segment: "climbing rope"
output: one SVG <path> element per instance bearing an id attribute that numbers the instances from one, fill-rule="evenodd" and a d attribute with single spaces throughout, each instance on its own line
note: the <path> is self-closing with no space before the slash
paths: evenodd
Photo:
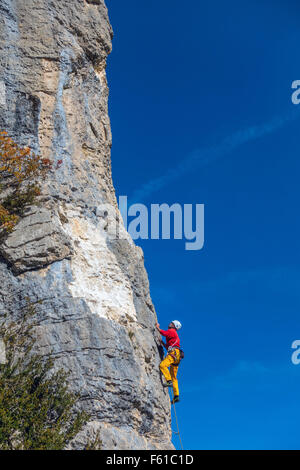
<path id="1" fill-rule="evenodd" d="M 183 447 L 180 433 L 179 428 L 178 421 L 177 417 L 175 404 L 174 401 L 174 394 L 172 390 L 173 402 L 174 412 L 176 423 L 177 428 L 177 432 L 172 430 L 173 433 L 177 435 L 178 435 L 181 447 L 181 450 L 184 450 Z"/>

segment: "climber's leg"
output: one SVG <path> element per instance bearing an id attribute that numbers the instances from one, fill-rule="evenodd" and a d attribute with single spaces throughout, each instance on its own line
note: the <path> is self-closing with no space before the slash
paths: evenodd
<path id="1" fill-rule="evenodd" d="M 167 382 L 171 382 L 172 380 L 170 373 L 168 369 L 174 361 L 173 357 L 169 355 L 167 355 L 165 359 L 161 362 L 159 367 Z"/>
<path id="2" fill-rule="evenodd" d="M 177 376 L 178 369 L 178 365 L 171 365 L 170 370 L 170 374 L 173 386 L 174 397 L 178 397 L 179 395 L 179 390 Z"/>
<path id="3" fill-rule="evenodd" d="M 171 404 L 174 404 L 180 401 L 179 398 L 179 396 L 173 396 L 175 397 L 171 400 Z"/>

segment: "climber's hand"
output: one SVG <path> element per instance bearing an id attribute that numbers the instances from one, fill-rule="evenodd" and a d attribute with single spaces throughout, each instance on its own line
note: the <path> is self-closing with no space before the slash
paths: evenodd
<path id="1" fill-rule="evenodd" d="M 156 327 L 159 331 L 160 327 L 160 324 L 156 323 Z"/>

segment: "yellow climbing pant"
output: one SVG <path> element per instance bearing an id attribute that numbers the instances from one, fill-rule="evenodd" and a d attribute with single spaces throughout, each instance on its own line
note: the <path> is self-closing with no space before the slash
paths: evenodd
<path id="1" fill-rule="evenodd" d="M 170 351 L 166 357 L 160 364 L 160 369 L 162 373 L 167 381 L 172 381 L 173 387 L 174 396 L 179 396 L 179 392 L 177 376 L 178 368 L 180 360 L 180 353 L 179 349 L 175 349 L 171 351 Z M 168 368 L 169 368 L 170 366 L 170 372 Z"/>

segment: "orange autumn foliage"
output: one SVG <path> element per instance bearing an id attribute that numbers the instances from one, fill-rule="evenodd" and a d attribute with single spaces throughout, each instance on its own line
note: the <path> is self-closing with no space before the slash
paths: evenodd
<path id="1" fill-rule="evenodd" d="M 2 235 L 12 231 L 23 212 L 26 207 L 34 202 L 36 198 L 41 192 L 40 182 L 52 168 L 52 162 L 48 159 L 42 158 L 34 153 L 29 147 L 22 148 L 9 137 L 6 132 L 2 131 L 0 133 L 0 234 Z"/>

